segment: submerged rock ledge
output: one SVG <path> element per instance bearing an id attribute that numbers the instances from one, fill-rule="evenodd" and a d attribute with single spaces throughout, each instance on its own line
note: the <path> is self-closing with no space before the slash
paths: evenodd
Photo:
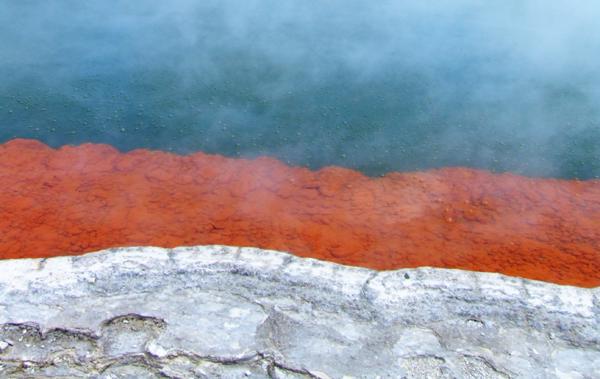
<path id="1" fill-rule="evenodd" d="M 199 378 L 361 378 L 392 377 L 465 378 L 554 377 L 589 378 L 600 377 L 600 289 L 587 289 L 527 280 L 497 274 L 426 268 L 378 272 L 258 249 L 217 246 L 169 248 L 148 247 L 111 249 L 82 256 L 0 261 L 0 377 Z"/>

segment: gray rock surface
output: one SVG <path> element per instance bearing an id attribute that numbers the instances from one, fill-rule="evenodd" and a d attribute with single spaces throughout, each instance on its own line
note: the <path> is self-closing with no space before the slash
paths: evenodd
<path id="1" fill-rule="evenodd" d="M 260 249 L 208 246 L 166 249 L 152 247 L 113 249 L 78 257 L 0 261 L 0 378 L 14 378 L 337 378 L 600 378 L 600 291 L 518 279 L 495 274 L 426 268 L 379 272 L 318 261 Z"/>

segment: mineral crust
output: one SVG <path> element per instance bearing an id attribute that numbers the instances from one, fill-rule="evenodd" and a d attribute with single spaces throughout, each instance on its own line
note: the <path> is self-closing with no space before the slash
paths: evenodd
<path id="1" fill-rule="evenodd" d="M 7 378 L 345 378 L 600 378 L 600 291 L 520 279 L 497 274 L 426 268 L 381 272 L 309 259 L 272 251 L 249 248 L 206 246 L 168 250 L 151 247 L 108 250 L 84 256 L 0 261 L 0 377 Z"/>
<path id="2" fill-rule="evenodd" d="M 296 255 L 381 270 L 429 266 L 496 272 L 528 278 L 587 287 L 600 286 L 600 180 L 585 181 L 532 178 L 464 168 L 448 168 L 422 172 L 392 173 L 380 178 L 368 177 L 358 172 L 337 167 L 329 167 L 316 171 L 286 165 L 272 158 L 234 159 L 200 153 L 183 156 L 158 151 L 138 150 L 122 153 L 107 145 L 89 144 L 54 149 L 34 140 L 15 139 L 0 146 L 0 258 L 42 257 L 89 252 L 109 247 L 147 245 L 166 247 L 206 244 L 253 246 L 292 252 Z"/>

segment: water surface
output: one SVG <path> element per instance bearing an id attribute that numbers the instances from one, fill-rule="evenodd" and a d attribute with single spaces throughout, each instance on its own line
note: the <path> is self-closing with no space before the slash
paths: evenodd
<path id="1" fill-rule="evenodd" d="M 600 177 L 600 30 L 600 8 L 595 1 L 525 1 L 458 1 L 420 2 L 336 0 L 319 2 L 262 0 L 190 1 L 21 1 L 0 3 L 0 143 L 16 137 L 36 138 L 53 146 L 90 141 L 108 143 L 124 151 L 142 147 L 182 152 L 203 151 L 246 157 L 269 155 L 297 165 L 316 167 L 339 165 L 373 174 L 451 166 L 464 166 L 540 176 L 587 179 Z"/>

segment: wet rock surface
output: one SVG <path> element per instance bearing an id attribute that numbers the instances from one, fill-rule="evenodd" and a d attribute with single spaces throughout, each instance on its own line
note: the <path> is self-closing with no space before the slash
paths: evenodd
<path id="1" fill-rule="evenodd" d="M 256 248 L 208 246 L 164 249 L 154 247 L 113 249 L 77 257 L 0 261 L 0 378 L 60 378 L 79 377 L 102 378 L 347 378 L 596 378 L 600 376 L 600 292 L 596 289 L 575 288 L 485 273 L 426 268 L 379 272 L 329 263 Z"/>

